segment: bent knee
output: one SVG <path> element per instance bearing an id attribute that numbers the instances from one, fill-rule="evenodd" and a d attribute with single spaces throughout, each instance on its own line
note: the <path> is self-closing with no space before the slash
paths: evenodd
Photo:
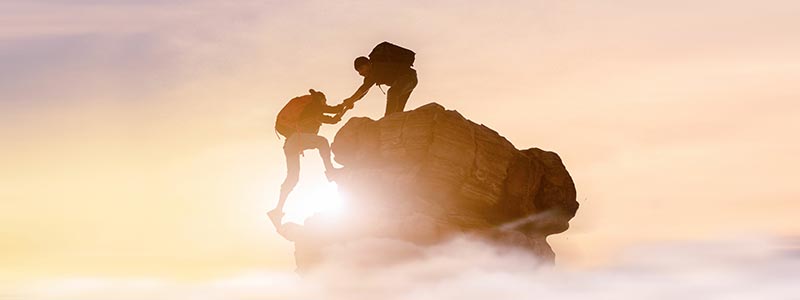
<path id="1" fill-rule="evenodd" d="M 315 141 L 315 147 L 321 150 L 328 149 L 330 148 L 330 144 L 328 140 L 324 137 L 320 136 L 317 136 L 317 138 Z"/>

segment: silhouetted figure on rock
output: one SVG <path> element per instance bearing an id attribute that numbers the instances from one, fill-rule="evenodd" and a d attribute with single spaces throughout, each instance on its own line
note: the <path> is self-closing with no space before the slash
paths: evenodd
<path id="1" fill-rule="evenodd" d="M 558 154 L 537 148 L 519 149 L 496 131 L 433 102 L 412 110 L 395 113 L 390 117 L 377 120 L 361 117 L 351 118 L 336 134 L 331 147 L 346 176 L 336 177 L 337 188 L 347 199 L 349 210 L 345 220 L 320 214 L 309 217 L 302 226 L 290 223 L 277 226 L 279 234 L 294 243 L 298 270 L 308 270 L 331 258 L 330 253 L 355 253 L 348 250 L 355 245 L 372 245 L 377 241 L 387 241 L 422 247 L 448 242 L 455 238 L 478 239 L 505 249 L 509 247 L 528 251 L 540 259 L 540 263 L 549 264 L 555 262 L 555 253 L 547 241 L 548 236 L 566 231 L 579 206 L 573 180 Z"/>
<path id="2" fill-rule="evenodd" d="M 352 109 L 355 102 L 363 98 L 372 86 L 384 84 L 390 86 L 387 95 L 387 100 L 385 112 L 385 117 L 395 112 L 402 112 L 413 90 L 418 82 L 416 70 L 412 68 L 416 54 L 412 51 L 387 42 L 382 42 L 374 48 L 368 57 L 361 56 L 355 59 L 354 66 L 357 72 L 364 77 L 363 83 L 352 96 L 344 100 L 345 109 Z"/>
<path id="3" fill-rule="evenodd" d="M 326 175 L 329 181 L 333 180 L 335 173 L 338 169 L 334 168 L 331 161 L 331 152 L 328 140 L 318 134 L 322 123 L 335 124 L 342 120 L 342 104 L 335 106 L 327 106 L 325 94 L 311 89 L 310 94 L 294 98 L 279 112 L 276 122 L 276 131 L 287 138 L 283 147 L 287 165 L 287 175 L 281 186 L 279 200 L 277 207 L 268 213 L 270 220 L 279 228 L 283 214 L 283 209 L 289 194 L 298 183 L 300 170 L 300 156 L 305 149 L 318 149 L 326 170 Z M 324 114 L 337 114 L 330 117 Z"/>

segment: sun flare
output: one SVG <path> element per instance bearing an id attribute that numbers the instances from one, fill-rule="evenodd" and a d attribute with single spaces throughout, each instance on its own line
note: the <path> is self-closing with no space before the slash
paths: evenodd
<path id="1" fill-rule="evenodd" d="M 334 216 L 342 213 L 344 209 L 343 199 L 339 195 L 336 183 L 322 182 L 318 182 L 306 187 L 296 188 L 289 197 L 286 205 L 284 222 L 291 222 L 303 224 L 306 219 L 314 214 L 321 213 Z"/>

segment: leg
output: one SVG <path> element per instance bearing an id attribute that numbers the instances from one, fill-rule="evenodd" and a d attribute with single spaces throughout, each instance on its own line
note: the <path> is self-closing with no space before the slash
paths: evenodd
<path id="1" fill-rule="evenodd" d="M 287 174 L 285 179 L 281 186 L 280 191 L 280 195 L 278 204 L 276 209 L 282 211 L 289 194 L 297 184 L 299 180 L 300 165 L 299 158 L 299 153 L 289 154 L 288 152 L 286 155 L 287 167 Z"/>
<path id="2" fill-rule="evenodd" d="M 318 149 L 319 152 L 326 170 L 325 174 L 329 181 L 331 181 L 335 179 L 337 169 L 333 166 L 331 159 L 331 152 L 329 143 L 327 139 L 321 136 L 317 135 L 307 134 L 303 134 L 303 149 Z"/>
<path id="3" fill-rule="evenodd" d="M 411 70 L 408 74 L 400 77 L 393 83 L 391 88 L 387 92 L 387 104 L 385 114 L 387 116 L 395 112 L 403 112 L 411 93 L 417 84 L 417 77 L 415 71 Z"/>
<path id="4" fill-rule="evenodd" d="M 330 146 L 328 140 L 324 137 L 317 135 L 309 137 L 307 141 L 309 142 L 310 148 L 316 148 L 319 152 L 324 164 L 326 171 L 330 171 L 334 169 L 331 159 L 331 151 Z"/>
<path id="5" fill-rule="evenodd" d="M 317 148 L 323 161 L 326 171 L 332 171 L 334 168 L 331 159 L 331 151 L 329 143 L 324 137 L 318 136 L 319 139 Z"/>
<path id="6" fill-rule="evenodd" d="M 289 194 L 299 181 L 300 163 L 299 154 L 301 150 L 299 140 L 297 136 L 297 133 L 286 140 L 284 147 L 284 151 L 287 165 L 287 174 L 285 179 L 281 186 L 280 191 L 279 200 L 276 208 L 269 212 L 268 215 L 271 220 L 277 229 L 281 225 L 280 220 L 282 218 L 284 206 Z"/>
<path id="7" fill-rule="evenodd" d="M 396 108 L 397 113 L 398 112 L 403 112 L 409 98 L 413 90 L 412 90 L 398 97 L 398 100 Z"/>
<path id="8" fill-rule="evenodd" d="M 411 94 L 418 83 L 418 81 L 416 71 L 411 70 L 413 71 L 408 75 L 409 77 L 408 78 L 409 82 L 405 89 L 408 92 L 403 93 L 399 98 L 398 107 L 399 105 L 398 111 L 400 112 L 404 111 L 405 106 Z"/>
<path id="9" fill-rule="evenodd" d="M 323 161 L 326 171 L 334 170 L 331 159 L 331 152 L 329 143 L 327 139 L 319 135 L 308 133 L 300 133 L 298 134 L 301 145 L 300 146 L 300 150 L 313 149 L 318 149 L 321 157 Z"/>
<path id="10" fill-rule="evenodd" d="M 387 100 L 384 117 L 385 117 L 395 112 L 396 110 L 395 108 L 397 100 L 396 92 L 392 90 L 395 88 L 393 87 L 392 87 L 388 90 L 387 95 Z"/>

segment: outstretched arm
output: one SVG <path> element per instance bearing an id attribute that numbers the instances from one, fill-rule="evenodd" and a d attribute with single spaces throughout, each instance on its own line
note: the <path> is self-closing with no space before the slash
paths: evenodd
<path id="1" fill-rule="evenodd" d="M 323 114 L 324 113 L 331 114 L 335 114 L 339 113 L 342 109 L 343 104 L 338 104 L 340 105 L 332 106 L 324 105 L 322 109 Z"/>
<path id="2" fill-rule="evenodd" d="M 357 101 L 361 99 L 367 94 L 369 90 L 375 83 L 367 78 L 365 78 L 363 83 L 356 91 L 352 96 L 344 100 L 344 104 L 348 109 L 352 108 L 353 104 Z"/>

